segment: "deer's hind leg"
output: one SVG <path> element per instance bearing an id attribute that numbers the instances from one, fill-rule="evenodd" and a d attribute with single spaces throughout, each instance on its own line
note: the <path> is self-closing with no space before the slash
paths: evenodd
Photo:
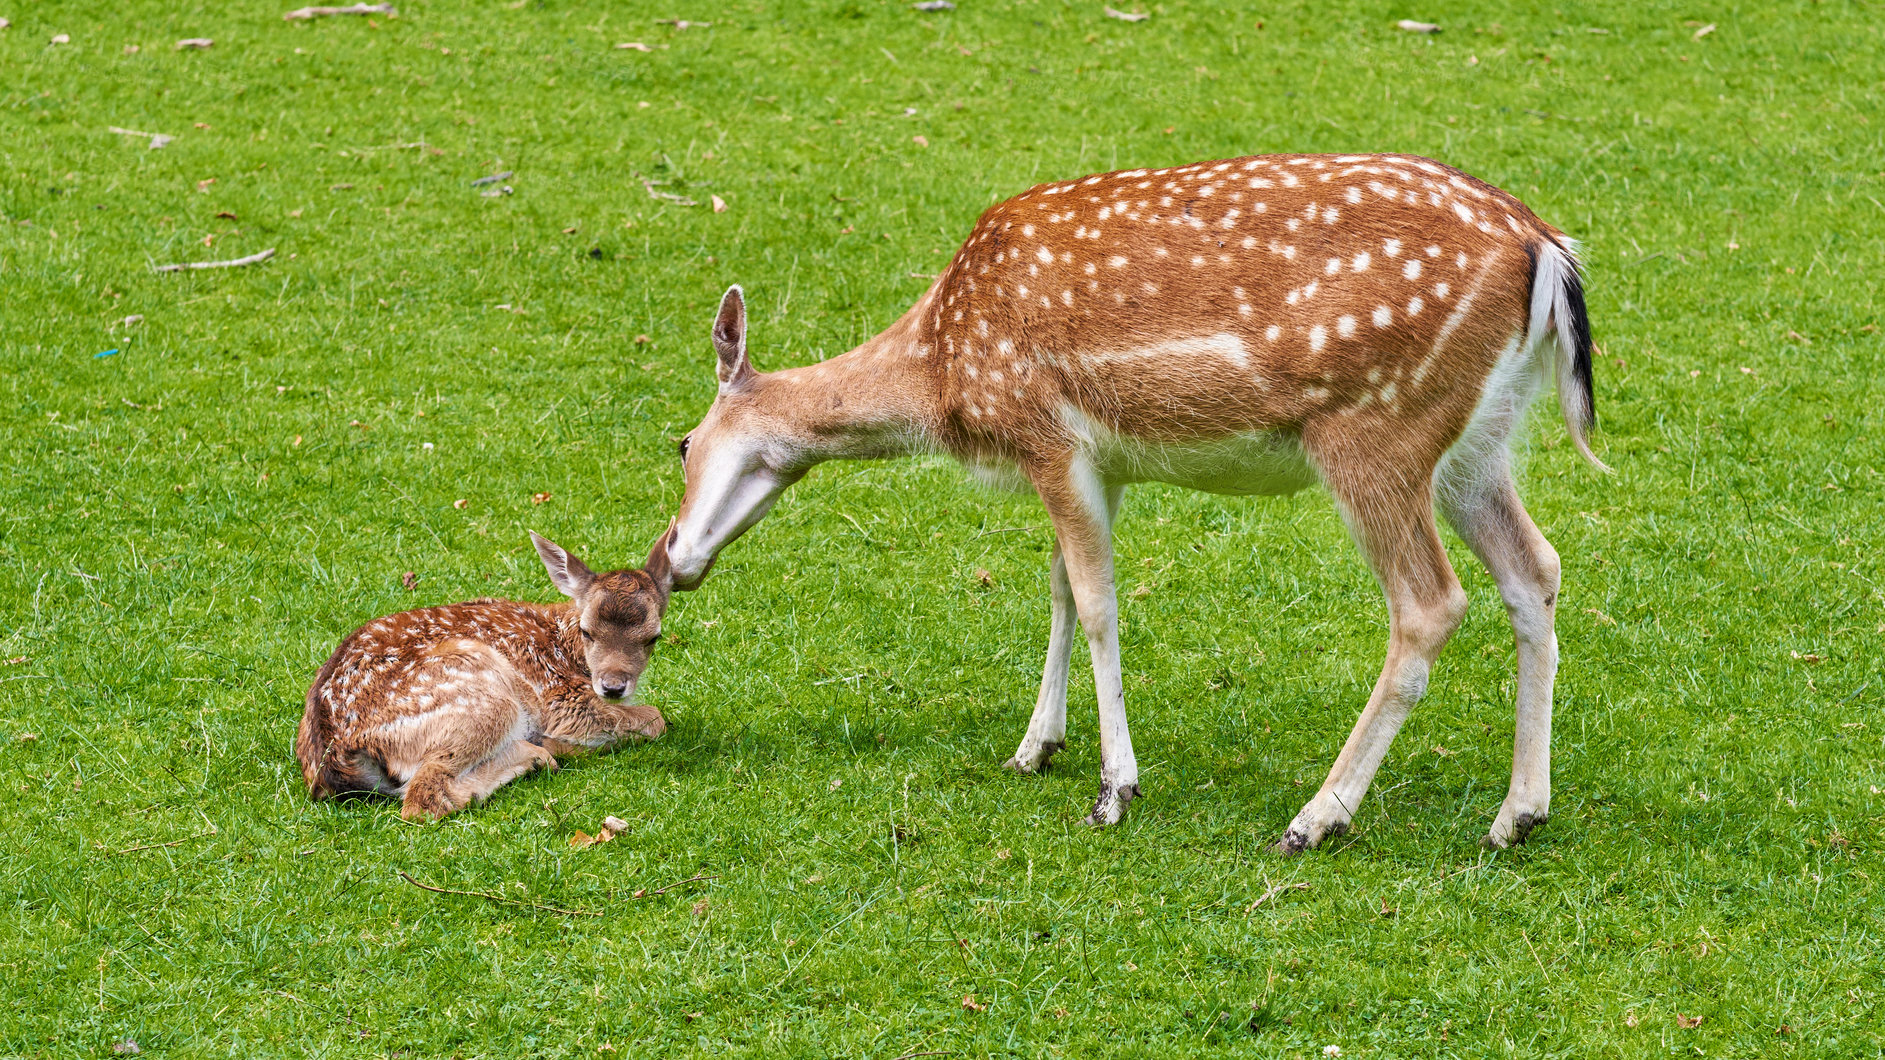
<path id="1" fill-rule="evenodd" d="M 1499 849 L 1522 841 L 1548 817 L 1551 791 L 1550 756 L 1553 687 L 1558 659 L 1554 622 L 1560 582 L 1560 558 L 1526 512 L 1512 479 L 1503 447 L 1482 466 L 1443 484 L 1440 507 L 1450 523 L 1494 577 L 1505 604 L 1515 637 L 1518 675 L 1513 770 L 1508 794 L 1486 839 L 1486 845 Z"/>
<path id="2" fill-rule="evenodd" d="M 1390 630 L 1386 659 L 1370 698 L 1319 792 L 1299 813 L 1277 845 L 1279 853 L 1296 853 L 1318 845 L 1325 837 L 1346 831 L 1400 727 L 1425 691 L 1432 663 L 1464 617 L 1468 601 L 1447 559 L 1434 522 L 1431 475 L 1405 473 L 1406 453 L 1398 463 L 1349 446 L 1332 453 L 1328 447 L 1310 450 L 1357 543 L 1380 584 L 1388 603 Z"/>
<path id="3" fill-rule="evenodd" d="M 536 727 L 522 695 L 521 680 L 507 661 L 487 645 L 463 639 L 434 646 L 414 671 L 402 694 L 411 709 L 381 727 L 379 737 L 388 745 L 385 760 L 392 775 L 404 778 L 402 816 L 408 819 L 440 818 L 485 798 L 499 786 L 532 769 L 555 763 L 546 751 L 527 742 Z"/>

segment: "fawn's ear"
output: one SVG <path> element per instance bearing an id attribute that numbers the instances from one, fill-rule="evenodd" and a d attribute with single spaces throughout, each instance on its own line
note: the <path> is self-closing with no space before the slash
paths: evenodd
<path id="1" fill-rule="evenodd" d="M 746 352 L 746 317 L 742 288 L 734 284 L 725 292 L 712 328 L 712 339 L 717 355 L 716 374 L 723 392 L 740 384 L 754 373 Z"/>
<path id="2" fill-rule="evenodd" d="M 668 546 L 673 537 L 675 524 L 671 522 L 670 526 L 660 537 L 651 550 L 643 569 L 653 582 L 658 598 L 658 610 L 664 614 L 672 588 L 672 573 L 668 550 Z"/>
<path id="3" fill-rule="evenodd" d="M 553 583 L 559 591 L 574 600 L 580 600 L 596 579 L 596 575 L 581 561 L 556 544 L 532 531 L 531 538 Z"/>

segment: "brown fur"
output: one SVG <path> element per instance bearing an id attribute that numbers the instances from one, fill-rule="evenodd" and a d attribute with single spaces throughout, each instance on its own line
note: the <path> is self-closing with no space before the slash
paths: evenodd
<path id="1" fill-rule="evenodd" d="M 358 792 L 403 796 L 402 816 L 438 818 L 483 799 L 504 783 L 536 768 L 556 768 L 555 756 L 662 736 L 667 723 L 656 708 L 599 693 L 598 684 L 632 692 L 657 638 L 668 595 L 665 552 L 659 545 L 647 569 L 595 574 L 553 544 L 538 538 L 538 547 L 568 602 L 547 605 L 492 599 L 408 611 L 374 620 L 347 636 L 321 668 L 308 692 L 295 749 L 311 796 L 317 799 Z"/>

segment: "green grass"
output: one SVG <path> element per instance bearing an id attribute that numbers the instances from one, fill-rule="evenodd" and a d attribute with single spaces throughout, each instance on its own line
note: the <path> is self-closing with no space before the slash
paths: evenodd
<path id="1" fill-rule="evenodd" d="M 103 1055 L 128 1036 L 150 1056 L 1112 1055 L 1391 1056 L 1879 1055 L 1884 1049 L 1885 633 L 1878 276 L 1885 237 L 1881 22 L 1875 3 L 1568 5 L 1528 15 L 1496 5 L 1155 4 L 1137 25 L 1102 17 L 1099 3 L 965 1 L 937 16 L 894 2 L 693 5 L 401 2 L 399 19 L 281 22 L 292 0 L 219 6 L 74 1 L 14 4 L 0 39 L 0 659 L 0 1054 Z M 1119 539 L 1128 697 L 1147 795 L 1116 830 L 1081 828 L 1098 773 L 1089 679 L 1072 692 L 1073 746 L 1042 779 L 1002 773 L 1031 707 L 1047 625 L 1045 520 L 1031 499 L 985 492 L 940 460 L 819 469 L 674 609 L 648 684 L 674 725 L 667 740 L 515 783 L 481 810 L 414 828 L 385 803 L 309 804 L 290 753 L 304 687 L 339 636 L 376 614 L 483 594 L 552 595 L 524 532 L 535 527 L 599 564 L 637 561 L 679 502 L 674 443 L 712 398 L 706 325 L 726 283 L 745 284 L 762 368 L 830 357 L 895 319 L 987 204 L 1041 179 L 1294 149 L 1419 151 L 1502 185 L 1587 244 L 1605 478 L 1580 466 L 1550 415 L 1537 416 L 1524 491 L 1565 560 L 1553 819 L 1522 851 L 1478 850 L 1509 776 L 1513 649 L 1491 581 L 1448 539 L 1475 606 L 1347 837 L 1294 861 L 1264 852 L 1323 776 L 1372 683 L 1386 636 L 1381 599 L 1322 495 L 1243 502 L 1148 486 L 1130 493 Z M 159 276 L 152 264 L 243 256 L 270 246 L 277 258 L 250 269 Z M 409 887 L 396 874 L 598 915 L 576 917 Z M 569 847 L 610 812 L 636 824 L 606 847 Z M 486 199 L 468 181 L 500 169 L 516 194 Z M 1393 31 L 1400 16 L 1443 23 L 1432 39 Z M 716 878 L 638 901 L 632 895 L 701 873 Z M 176 136 L 158 152 L 109 125 Z M 655 17 L 711 20 L 677 33 Z"/>

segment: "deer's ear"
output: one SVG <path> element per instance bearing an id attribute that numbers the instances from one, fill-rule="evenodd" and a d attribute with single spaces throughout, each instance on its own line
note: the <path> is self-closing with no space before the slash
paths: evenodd
<path id="1" fill-rule="evenodd" d="M 755 373 L 747 357 L 746 336 L 746 316 L 742 289 L 735 284 L 725 292 L 712 328 L 712 339 L 717 355 L 716 372 L 722 391 L 735 386 Z"/>
<path id="2" fill-rule="evenodd" d="M 531 539 L 553 583 L 560 592 L 574 600 L 579 600 L 595 581 L 596 575 L 581 561 L 556 544 L 532 531 Z"/>
<path id="3" fill-rule="evenodd" d="M 668 553 L 668 546 L 674 535 L 674 523 L 669 527 L 654 544 L 643 569 L 653 582 L 657 593 L 659 610 L 664 613 L 672 589 L 672 575 L 671 564 Z"/>

